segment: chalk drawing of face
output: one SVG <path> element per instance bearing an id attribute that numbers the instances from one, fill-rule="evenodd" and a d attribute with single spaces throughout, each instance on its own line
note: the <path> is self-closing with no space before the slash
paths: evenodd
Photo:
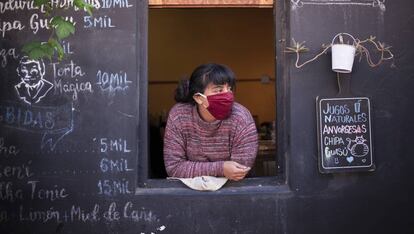
<path id="1" fill-rule="evenodd" d="M 19 65 L 17 69 L 17 73 L 21 80 L 15 87 L 17 93 L 20 98 L 21 99 L 28 104 L 38 103 L 53 87 L 52 83 L 44 79 L 43 78 L 45 74 L 45 63 L 41 60 L 32 60 L 25 56 L 21 58 Z"/>

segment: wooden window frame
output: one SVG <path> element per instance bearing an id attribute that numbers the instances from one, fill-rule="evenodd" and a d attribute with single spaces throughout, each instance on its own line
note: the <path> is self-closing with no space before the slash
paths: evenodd
<path id="1" fill-rule="evenodd" d="M 233 7 L 242 8 L 246 7 L 271 8 L 273 7 L 273 0 L 149 0 L 149 8 L 201 8 L 199 7 L 206 8 L 224 8 Z"/>

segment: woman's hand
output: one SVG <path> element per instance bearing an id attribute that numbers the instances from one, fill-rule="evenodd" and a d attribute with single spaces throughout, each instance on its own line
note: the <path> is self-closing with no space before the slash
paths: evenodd
<path id="1" fill-rule="evenodd" d="M 250 169 L 250 167 L 248 167 L 233 161 L 225 161 L 223 165 L 223 169 L 224 175 L 225 177 L 231 180 L 238 181 L 244 178 Z"/>

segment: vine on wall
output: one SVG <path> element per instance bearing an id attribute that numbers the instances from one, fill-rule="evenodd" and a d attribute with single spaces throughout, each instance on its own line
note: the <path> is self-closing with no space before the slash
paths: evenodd
<path id="1" fill-rule="evenodd" d="M 53 6 L 53 2 L 50 0 L 34 0 L 34 4 L 41 9 L 44 9 L 44 15 L 51 18 L 49 25 L 48 30 L 50 30 L 50 35 L 47 41 L 32 41 L 25 44 L 22 48 L 22 52 L 26 54 L 30 58 L 34 60 L 45 58 L 52 60 L 52 57 L 56 54 L 59 61 L 63 59 L 64 55 L 64 50 L 60 43 L 63 39 L 67 38 L 75 33 L 75 24 L 69 20 L 60 15 L 57 15 L 58 10 L 68 10 L 73 8 L 75 10 L 84 9 L 89 15 L 93 15 L 92 14 L 93 5 L 87 3 L 83 0 L 73 0 L 73 4 L 62 7 Z"/>

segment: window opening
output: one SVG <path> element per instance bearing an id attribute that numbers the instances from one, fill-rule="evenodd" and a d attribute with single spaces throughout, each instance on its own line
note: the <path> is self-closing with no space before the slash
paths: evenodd
<path id="1" fill-rule="evenodd" d="M 235 95 L 235 100 L 249 109 L 256 123 L 259 135 L 259 149 L 255 164 L 247 177 L 275 176 L 277 172 L 275 130 L 276 109 L 275 80 L 275 54 L 273 8 L 216 8 L 190 9 L 149 9 L 148 52 L 148 82 L 149 146 L 148 160 L 149 164 L 149 178 L 165 178 L 167 175 L 165 171 L 163 159 L 163 133 L 170 108 L 175 104 L 174 97 L 174 92 L 180 79 L 188 79 L 195 67 L 201 64 L 211 62 L 225 64 L 235 72 L 237 79 Z"/>

